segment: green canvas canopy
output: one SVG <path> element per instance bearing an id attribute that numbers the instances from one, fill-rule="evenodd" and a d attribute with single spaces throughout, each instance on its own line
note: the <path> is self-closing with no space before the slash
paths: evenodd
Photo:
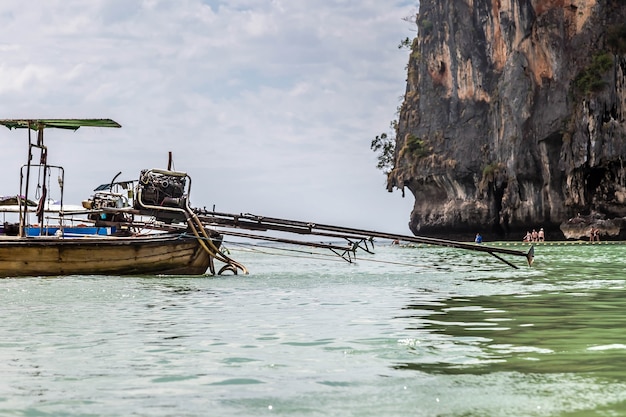
<path id="1" fill-rule="evenodd" d="M 111 119 L 0 119 L 0 125 L 3 125 L 10 129 L 29 128 L 35 131 L 46 128 L 57 128 L 75 130 L 83 126 L 90 127 L 110 127 L 119 128 L 122 126 Z"/>

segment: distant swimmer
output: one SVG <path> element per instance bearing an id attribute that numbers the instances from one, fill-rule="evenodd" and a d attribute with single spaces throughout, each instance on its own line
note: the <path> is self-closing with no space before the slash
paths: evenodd
<path id="1" fill-rule="evenodd" d="M 538 240 L 538 231 L 537 233 L 536 229 L 533 229 L 531 234 L 531 238 L 532 242 L 537 242 Z"/>
<path id="2" fill-rule="evenodd" d="M 541 227 L 538 233 L 538 241 L 540 242 L 544 242 L 545 240 L 545 235 L 543 227 L 542 229 Z"/>

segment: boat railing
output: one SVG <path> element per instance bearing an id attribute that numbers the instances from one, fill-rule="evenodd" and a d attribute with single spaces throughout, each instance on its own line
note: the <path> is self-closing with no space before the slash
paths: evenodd
<path id="1" fill-rule="evenodd" d="M 37 206 L 34 211 L 37 217 L 39 224 L 43 224 L 46 211 L 49 211 L 49 206 L 51 200 L 50 196 L 52 184 L 50 180 L 52 176 L 52 170 L 56 170 L 58 186 L 60 196 L 59 205 L 63 208 L 64 188 L 64 180 L 65 172 L 62 166 L 46 164 L 45 152 L 42 157 L 42 163 L 38 164 L 27 164 L 22 166 L 20 170 L 20 195 L 24 195 L 25 199 L 19 199 L 19 219 L 20 229 L 19 236 L 26 236 L 26 229 L 29 225 L 29 206 L 26 202 L 29 195 L 29 190 L 30 174 L 33 169 L 39 169 L 40 173 L 38 180 L 36 197 Z M 58 226 L 63 230 L 63 218 Z M 31 144 L 31 147 L 36 146 Z"/>

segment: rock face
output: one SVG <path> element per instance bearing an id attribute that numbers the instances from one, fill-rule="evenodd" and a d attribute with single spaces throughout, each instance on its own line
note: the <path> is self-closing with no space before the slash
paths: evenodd
<path id="1" fill-rule="evenodd" d="M 408 188 L 416 198 L 409 225 L 414 234 L 424 235 L 492 233 L 494 237 L 522 238 L 527 229 L 544 227 L 552 238 L 563 237 L 576 238 L 576 232 L 559 227 L 578 214 L 599 213 L 603 219 L 622 220 L 626 212 L 626 0 L 421 0 L 417 20 L 419 32 L 413 43 L 408 68 L 407 87 L 397 126 L 394 167 L 388 176 L 387 190 Z M 625 234 L 621 227 L 613 228 L 614 238 Z"/>

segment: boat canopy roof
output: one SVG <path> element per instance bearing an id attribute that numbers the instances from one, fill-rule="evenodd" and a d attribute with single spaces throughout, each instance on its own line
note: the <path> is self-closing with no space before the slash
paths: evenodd
<path id="1" fill-rule="evenodd" d="M 75 130 L 83 126 L 94 127 L 110 127 L 119 128 L 122 126 L 111 119 L 0 119 L 0 125 L 3 125 L 10 129 L 27 128 L 37 131 L 46 128 L 57 128 Z"/>
<path id="2" fill-rule="evenodd" d="M 0 207 L 7 206 L 15 206 L 19 205 L 20 201 L 25 202 L 26 205 L 31 206 L 37 206 L 37 203 L 31 200 L 26 200 L 24 197 L 20 196 L 0 196 Z"/>

